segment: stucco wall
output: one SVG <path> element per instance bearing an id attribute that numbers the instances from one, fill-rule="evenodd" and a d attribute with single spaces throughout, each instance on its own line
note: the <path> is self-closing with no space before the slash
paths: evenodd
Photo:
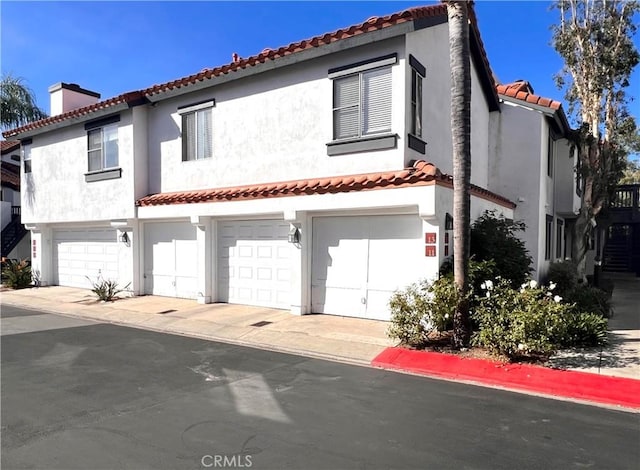
<path id="1" fill-rule="evenodd" d="M 568 215 L 576 213 L 580 207 L 580 198 L 576 192 L 576 169 L 577 158 L 575 154 L 570 151 L 570 143 L 565 139 L 561 139 L 556 144 L 555 179 L 555 209 L 557 213 Z"/>
<path id="2" fill-rule="evenodd" d="M 403 38 L 400 37 L 334 54 L 234 81 L 159 103 L 149 110 L 149 184 L 151 193 L 215 187 L 397 169 L 403 168 L 404 160 L 404 82 L 405 64 Z M 328 77 L 328 69 L 382 56 L 391 53 L 397 53 L 399 62 L 392 67 L 392 132 L 399 134 L 398 146 L 394 149 L 328 156 L 326 144 L 332 140 L 332 82 Z M 204 101 L 215 99 L 213 114 L 213 158 L 196 161 L 183 162 L 180 132 L 181 118 L 177 111 L 178 107 Z"/>
<path id="3" fill-rule="evenodd" d="M 135 212 L 133 188 L 133 131 L 131 111 L 121 112 L 118 133 L 119 164 L 122 171 L 122 178 L 92 182 L 85 182 L 85 174 L 88 170 L 87 135 L 84 125 L 80 124 L 35 136 L 32 145 L 32 173 L 21 174 L 22 204 L 22 223 L 49 223 L 73 221 L 93 221 L 134 217 Z"/>
<path id="4" fill-rule="evenodd" d="M 415 56 L 426 68 L 426 76 L 423 82 L 423 139 L 427 142 L 426 155 L 407 149 L 407 162 L 412 159 L 424 159 L 435 164 L 443 172 L 453 174 L 450 111 L 450 100 L 451 86 L 449 52 L 448 23 L 438 25 L 409 33 L 406 37 L 406 53 Z M 489 132 L 490 114 L 487 103 L 480 84 L 474 61 L 472 59 L 472 135 L 471 156 L 472 162 L 471 179 L 473 183 L 483 187 L 488 186 Z M 407 118 L 407 130 L 411 120 Z M 410 84 L 410 74 L 406 82 Z M 406 103 L 410 103 L 410 95 Z"/>
<path id="5" fill-rule="evenodd" d="M 541 150 L 541 142 L 546 140 L 546 134 L 543 135 L 544 118 L 540 113 L 506 103 L 502 103 L 500 119 L 492 127 L 492 145 L 494 157 L 489 165 L 489 189 L 515 202 L 517 206 L 514 212 L 514 220 L 524 221 L 526 225 L 525 233 L 519 233 L 534 261 L 534 269 L 538 269 L 540 256 L 544 259 L 544 207 L 546 203 L 546 190 L 541 186 L 547 183 L 541 178 L 546 176 L 546 166 L 541 165 L 543 151 L 546 156 L 546 144 Z M 541 241 L 543 250 L 540 254 L 540 232 L 543 236 Z"/>

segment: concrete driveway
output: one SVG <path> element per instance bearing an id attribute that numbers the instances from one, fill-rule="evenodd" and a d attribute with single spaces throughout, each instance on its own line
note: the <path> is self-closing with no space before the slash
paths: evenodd
<path id="1" fill-rule="evenodd" d="M 131 297 L 105 303 L 95 300 L 95 295 L 88 290 L 68 287 L 54 286 L 2 292 L 2 302 L 13 306 L 38 309 L 88 319 L 143 328 L 163 332 L 175 333 L 251 346 L 357 363 L 368 364 L 386 347 L 395 345 L 386 335 L 387 322 L 329 315 L 309 315 L 297 316 L 283 310 L 221 303 L 202 305 L 192 300 L 150 296 Z"/>

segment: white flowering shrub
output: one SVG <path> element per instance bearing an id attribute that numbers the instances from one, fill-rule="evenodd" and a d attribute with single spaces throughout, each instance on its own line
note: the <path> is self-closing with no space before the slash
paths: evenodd
<path id="1" fill-rule="evenodd" d="M 387 333 L 390 338 L 399 340 L 401 344 L 410 346 L 419 347 L 425 344 L 431 327 L 430 316 L 429 283 L 424 280 L 417 283 L 412 284 L 406 288 L 395 292 L 389 301 L 389 305 L 391 312 L 391 321 Z"/>
<path id="2" fill-rule="evenodd" d="M 547 356 L 559 348 L 579 345 L 586 346 L 593 346 L 605 343 L 607 322 L 599 316 L 577 311 L 575 305 L 565 303 L 560 295 L 555 294 L 553 283 L 548 287 L 541 286 L 534 280 L 522 284 L 519 289 L 514 289 L 505 281 L 501 280 L 494 282 L 489 280 L 482 284 L 485 294 L 479 298 L 472 315 L 478 327 L 472 338 L 473 343 L 510 358 L 525 356 Z"/>
<path id="3" fill-rule="evenodd" d="M 443 277 L 433 282 L 422 280 L 394 293 L 389 302 L 391 313 L 391 322 L 387 332 L 390 338 L 399 340 L 404 345 L 415 347 L 421 347 L 428 343 L 430 333 L 446 331 L 453 327 L 453 315 L 457 301 L 457 290 L 452 279 Z"/>

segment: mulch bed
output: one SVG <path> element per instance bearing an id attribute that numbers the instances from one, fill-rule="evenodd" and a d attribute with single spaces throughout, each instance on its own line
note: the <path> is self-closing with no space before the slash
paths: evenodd
<path id="1" fill-rule="evenodd" d="M 429 342 L 419 347 L 414 347 L 406 345 L 401 345 L 401 347 L 408 349 L 436 352 L 455 355 L 462 358 L 468 358 L 483 359 L 506 363 L 524 363 L 537 365 L 548 366 L 549 357 L 542 355 L 532 355 L 515 357 L 511 359 L 503 355 L 492 352 L 485 348 L 476 346 L 472 346 L 468 348 L 457 349 L 452 346 L 453 331 L 445 331 L 443 332 L 434 332 L 429 335 Z"/>

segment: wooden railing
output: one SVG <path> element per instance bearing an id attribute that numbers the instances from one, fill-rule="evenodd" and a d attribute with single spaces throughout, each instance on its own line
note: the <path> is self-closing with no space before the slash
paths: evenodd
<path id="1" fill-rule="evenodd" d="M 638 209 L 640 188 L 640 184 L 635 184 L 633 185 L 621 185 L 616 188 L 609 207 L 613 210 L 620 209 Z"/>

